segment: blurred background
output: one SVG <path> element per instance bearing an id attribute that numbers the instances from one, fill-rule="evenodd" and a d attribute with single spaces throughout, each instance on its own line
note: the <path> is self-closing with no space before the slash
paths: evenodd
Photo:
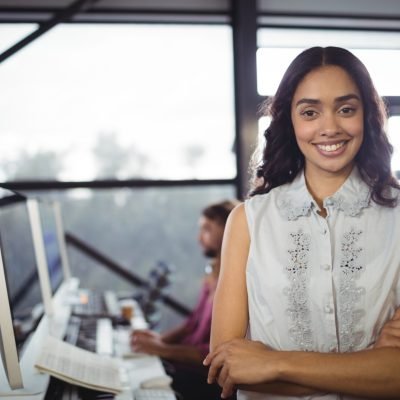
<path id="1" fill-rule="evenodd" d="M 317 45 L 342 46 L 354 52 L 367 66 L 379 92 L 385 99 L 390 117 L 388 131 L 395 150 L 392 164 L 394 172 L 400 170 L 400 0 L 320 0 L 119 0 L 0 0 L 0 185 L 39 198 L 60 200 L 68 240 L 72 273 L 80 278 L 82 287 L 131 293 L 138 289 L 114 269 L 81 249 L 85 246 L 106 257 L 119 267 L 145 279 L 161 260 L 171 268 L 169 294 L 188 308 L 194 305 L 206 264 L 197 241 L 198 218 L 205 205 L 227 198 L 245 198 L 248 188 L 248 164 L 269 121 L 258 113 L 262 102 L 274 93 L 289 62 L 305 48 Z M 160 330 L 172 325 L 183 316 L 173 308 L 160 304 Z"/>

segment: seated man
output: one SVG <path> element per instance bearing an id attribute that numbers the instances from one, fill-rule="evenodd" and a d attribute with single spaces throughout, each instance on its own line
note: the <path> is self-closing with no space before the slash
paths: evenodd
<path id="1" fill-rule="evenodd" d="M 207 273 L 204 279 L 196 307 L 185 322 L 176 328 L 161 334 L 151 331 L 136 331 L 132 333 L 131 344 L 133 350 L 159 356 L 171 364 L 166 369 L 173 379 L 173 389 L 182 395 L 183 399 L 194 400 L 211 400 L 220 398 L 220 390 L 218 385 L 208 385 L 206 381 L 207 371 L 202 363 L 209 350 L 209 344 L 211 323 L 212 305 L 215 290 L 219 274 L 222 239 L 226 221 L 230 212 L 239 203 L 236 201 L 225 201 L 207 206 L 202 212 L 199 222 L 199 242 L 205 256 L 210 259 L 209 268 L 205 269 Z"/>

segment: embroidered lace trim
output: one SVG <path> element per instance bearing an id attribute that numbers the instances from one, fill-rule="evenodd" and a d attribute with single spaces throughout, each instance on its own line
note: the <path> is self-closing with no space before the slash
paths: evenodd
<path id="1" fill-rule="evenodd" d="M 345 196 L 338 194 L 329 198 L 332 206 L 335 209 L 343 211 L 348 216 L 356 216 L 360 213 L 362 209 L 368 207 L 370 200 L 370 192 L 368 188 L 362 189 L 357 198 L 347 201 Z M 295 220 L 299 217 L 307 215 L 312 205 L 311 201 L 304 202 L 302 204 L 292 200 L 287 200 L 285 199 L 280 202 L 279 206 L 282 216 L 288 220 Z"/>
<path id="2" fill-rule="evenodd" d="M 289 336 L 293 342 L 297 344 L 300 350 L 311 351 L 313 348 L 313 339 L 311 325 L 311 317 L 308 300 L 308 279 L 309 255 L 311 239 L 310 234 L 305 234 L 300 230 L 296 233 L 290 233 L 290 237 L 295 247 L 289 250 L 290 258 L 289 265 L 284 268 L 290 282 L 290 286 L 284 289 L 284 293 L 288 298 L 288 306 L 286 313 L 289 318 Z"/>
<path id="3" fill-rule="evenodd" d="M 335 208 L 344 212 L 348 216 L 355 216 L 359 214 L 363 208 L 368 207 L 370 199 L 370 194 L 368 189 L 363 189 L 358 198 L 353 201 L 346 202 L 345 197 L 341 195 L 331 197 L 332 205 Z"/>
<path id="4" fill-rule="evenodd" d="M 357 247 L 357 243 L 360 238 L 362 231 L 351 228 L 350 231 L 344 234 L 341 247 L 342 253 L 342 257 L 340 265 L 339 294 L 338 299 L 339 333 L 340 352 L 355 351 L 360 345 L 366 334 L 358 327 L 365 314 L 364 310 L 358 307 L 361 300 L 365 293 L 365 288 L 361 287 L 357 287 L 357 281 L 364 270 L 363 266 L 359 264 L 359 256 L 362 251 L 362 247 Z"/>
<path id="5" fill-rule="evenodd" d="M 285 200 L 281 202 L 280 207 L 281 212 L 284 217 L 288 220 L 295 220 L 299 217 L 301 216 L 305 216 L 308 214 L 312 204 L 311 202 L 305 202 L 304 204 L 300 205 L 293 205 L 293 203 L 294 202 Z"/>

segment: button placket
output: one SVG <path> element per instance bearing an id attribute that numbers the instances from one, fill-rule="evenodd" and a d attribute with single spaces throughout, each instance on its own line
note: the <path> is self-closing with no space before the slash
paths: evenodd
<path id="1" fill-rule="evenodd" d="M 320 230 L 321 234 L 325 236 L 326 235 L 329 233 L 329 226 L 327 220 L 327 218 L 324 218 L 320 216 L 318 216 L 318 221 L 320 226 Z"/>
<path id="2" fill-rule="evenodd" d="M 323 287 L 321 294 L 322 295 L 320 308 L 321 322 L 324 326 L 324 329 L 331 335 L 332 340 L 328 341 L 326 348 L 327 351 L 337 351 L 337 329 L 336 324 L 335 303 L 332 282 L 333 266 L 332 261 L 331 236 L 329 226 L 329 218 L 325 218 L 319 217 L 318 222 L 319 222 L 320 240 L 320 248 L 322 257 L 320 260 L 320 282 Z"/>
<path id="3" fill-rule="evenodd" d="M 317 286 L 316 291 L 319 302 L 315 304 L 318 310 L 320 329 L 328 335 L 329 339 L 325 342 L 323 347 L 325 351 L 329 352 L 337 349 L 337 339 L 336 312 L 334 289 L 332 284 L 333 276 L 332 242 L 333 236 L 329 228 L 330 219 L 328 217 L 324 218 L 316 212 L 314 222 L 314 239 L 317 250 L 318 258 L 315 272 L 318 276 L 315 282 Z"/>

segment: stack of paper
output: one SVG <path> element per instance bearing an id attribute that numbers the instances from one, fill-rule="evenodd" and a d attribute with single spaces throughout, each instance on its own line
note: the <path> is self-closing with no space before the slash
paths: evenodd
<path id="1" fill-rule="evenodd" d="M 122 387 L 120 379 L 119 366 L 118 361 L 109 357 L 105 357 L 76 347 L 51 336 L 44 341 L 44 345 L 36 363 L 35 366 L 39 371 L 49 374 L 59 379 L 75 385 L 85 387 L 90 389 L 112 393 L 116 394 L 122 391 Z"/>

